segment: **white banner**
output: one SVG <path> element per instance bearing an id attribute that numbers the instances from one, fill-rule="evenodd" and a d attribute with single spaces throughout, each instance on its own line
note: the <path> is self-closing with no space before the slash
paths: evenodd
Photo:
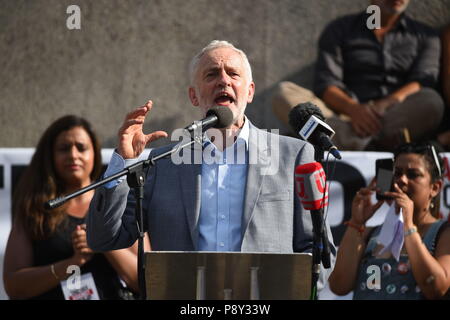
<path id="1" fill-rule="evenodd" d="M 333 175 L 334 162 L 330 162 L 329 167 L 325 169 L 331 182 L 329 192 L 329 206 L 327 214 L 332 230 L 335 243 L 338 245 L 345 229 L 343 222 L 349 220 L 352 198 L 358 189 L 368 184 L 375 175 L 375 159 L 392 157 L 391 153 L 367 152 L 342 152 L 342 161 L 336 161 Z M 3 259 L 5 248 L 11 225 L 11 193 L 17 182 L 19 176 L 31 159 L 35 148 L 0 148 L 0 270 L 0 274 L 3 275 Z M 442 193 L 441 204 L 441 213 L 443 218 L 448 219 L 450 208 L 450 184 L 449 163 L 450 153 L 441 154 L 445 161 L 447 175 Z M 369 226 L 380 224 L 383 220 L 387 209 L 383 207 L 368 222 Z M 105 164 L 110 160 L 113 149 L 102 149 L 102 156 Z M 3 281 L 0 281 L 0 299 L 8 299 L 3 286 Z M 333 295 L 326 295 L 327 298 L 333 298 Z"/>

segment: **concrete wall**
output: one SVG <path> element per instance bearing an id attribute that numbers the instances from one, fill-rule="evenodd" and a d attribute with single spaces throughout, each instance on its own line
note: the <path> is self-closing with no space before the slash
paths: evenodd
<path id="1" fill-rule="evenodd" d="M 318 36 L 329 21 L 343 14 L 366 9 L 369 0 L 129 0 L 98 0 L 94 1 L 72 0 L 0 0 L 0 147 L 34 147 L 44 128 L 57 118 L 69 113 L 85 116 L 93 123 L 105 147 L 115 147 L 116 132 L 126 112 L 152 98 L 155 106 L 146 126 L 148 130 L 164 129 L 169 131 L 187 124 L 200 117 L 200 113 L 190 105 L 187 95 L 187 66 L 191 57 L 212 39 L 226 39 L 246 51 L 253 66 L 257 96 L 246 112 L 253 122 L 264 128 L 277 128 L 281 125 L 271 112 L 268 98 L 275 83 L 284 79 L 293 80 L 307 87 L 311 85 Z M 450 0 L 412 0 L 409 9 L 411 16 L 439 28 L 450 21 Z M 77 4 L 81 9 L 81 30 L 68 30 L 66 26 L 66 8 L 71 4 Z"/>

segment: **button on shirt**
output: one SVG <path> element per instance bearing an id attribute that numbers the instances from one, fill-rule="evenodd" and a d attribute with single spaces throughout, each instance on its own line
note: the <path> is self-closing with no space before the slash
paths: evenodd
<path id="1" fill-rule="evenodd" d="M 330 23 L 323 32 L 319 40 L 319 52 L 315 72 L 314 91 L 317 96 L 321 97 L 325 89 L 333 84 L 361 103 L 378 99 L 390 94 L 408 83 L 416 81 L 425 87 L 436 87 L 439 72 L 440 42 L 437 33 L 432 29 L 423 24 L 413 20 L 403 14 L 393 29 L 386 34 L 382 43 L 378 41 L 373 31 L 367 28 L 367 20 L 370 16 L 365 13 L 344 16 Z"/>
<path id="2" fill-rule="evenodd" d="M 244 207 L 245 187 L 246 186 L 248 163 L 248 148 L 249 126 L 247 118 L 234 144 L 228 147 L 222 152 L 216 148 L 214 144 L 207 137 L 203 145 L 203 155 L 201 187 L 201 210 L 198 224 L 199 236 L 198 251 L 240 251 L 242 242 L 242 219 Z"/>

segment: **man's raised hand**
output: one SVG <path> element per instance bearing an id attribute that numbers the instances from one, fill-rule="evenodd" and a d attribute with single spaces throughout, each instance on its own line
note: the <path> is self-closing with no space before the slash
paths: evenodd
<path id="1" fill-rule="evenodd" d="M 158 131 L 148 134 L 143 134 L 143 126 L 147 113 L 152 109 L 152 101 L 149 100 L 146 104 L 128 113 L 124 121 L 122 126 L 119 130 L 118 135 L 119 136 L 118 153 L 125 159 L 137 158 L 143 151 L 148 143 L 167 136 L 169 135 L 163 131 Z"/>

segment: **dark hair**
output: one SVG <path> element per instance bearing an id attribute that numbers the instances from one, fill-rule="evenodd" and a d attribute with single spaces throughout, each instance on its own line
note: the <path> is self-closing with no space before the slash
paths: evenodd
<path id="1" fill-rule="evenodd" d="M 88 121 L 83 118 L 73 115 L 67 115 L 58 119 L 49 126 L 45 131 L 39 141 L 34 154 L 30 163 L 22 175 L 14 193 L 12 208 L 14 220 L 18 219 L 31 239 L 41 239 L 53 233 L 65 217 L 65 206 L 51 210 L 44 209 L 44 203 L 53 198 L 61 196 L 64 190 L 64 183 L 55 170 L 54 159 L 53 155 L 54 151 L 55 142 L 60 133 L 71 129 L 75 127 L 81 127 L 89 134 L 94 150 L 94 166 L 90 176 L 91 180 L 96 180 L 99 176 L 102 169 L 101 148 L 97 138 Z"/>
<path id="2" fill-rule="evenodd" d="M 444 174 L 443 170 L 444 166 L 444 162 L 442 158 L 436 150 L 436 147 L 432 143 L 426 142 L 420 143 L 409 143 L 398 146 L 394 151 L 394 157 L 396 160 L 399 155 L 407 153 L 412 153 L 422 155 L 425 161 L 427 169 L 431 177 L 431 181 L 432 183 L 442 179 Z M 431 212 L 434 217 L 439 218 L 440 200 L 440 194 L 439 194 L 431 200 L 433 205 Z"/>

